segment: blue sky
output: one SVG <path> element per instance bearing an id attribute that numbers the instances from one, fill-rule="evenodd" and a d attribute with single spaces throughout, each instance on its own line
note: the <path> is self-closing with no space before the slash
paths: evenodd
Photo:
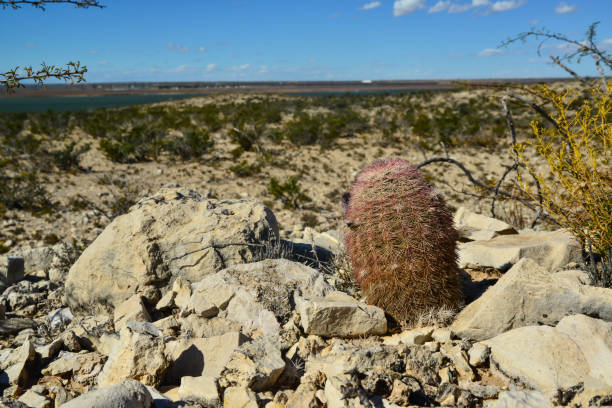
<path id="1" fill-rule="evenodd" d="M 550 65 L 546 56 L 537 57 L 535 42 L 515 45 L 506 49 L 496 48 L 502 40 L 536 26 L 564 33 L 573 38 L 582 39 L 587 28 L 593 21 L 600 21 L 598 36 L 602 47 L 612 50 L 612 0 L 442 0 L 183 0 L 169 1 L 147 0 L 102 0 L 105 9 L 78 9 L 64 5 L 48 5 L 46 12 L 27 6 L 17 10 L 0 8 L 1 70 L 27 65 L 37 66 L 42 62 L 60 65 L 74 59 L 88 66 L 87 82 L 132 81 L 334 80 L 524 77 L 565 76 L 564 71 Z M 590 61 L 585 61 L 576 67 L 580 74 L 593 75 L 597 72 Z M 543 51 L 547 54 L 559 54 L 564 51 L 551 42 Z"/>

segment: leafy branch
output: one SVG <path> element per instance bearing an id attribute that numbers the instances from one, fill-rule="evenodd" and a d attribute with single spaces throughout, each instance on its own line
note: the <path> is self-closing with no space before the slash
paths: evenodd
<path id="1" fill-rule="evenodd" d="M 25 5 L 30 5 L 36 8 L 42 9 L 44 12 L 46 4 L 71 4 L 78 8 L 87 8 L 91 7 L 104 8 L 105 6 L 101 5 L 99 1 L 93 0 L 0 0 L 0 4 L 3 8 L 10 7 L 13 9 L 18 9 Z"/>
<path id="2" fill-rule="evenodd" d="M 37 85 L 44 85 L 44 81 L 51 78 L 61 79 L 65 81 L 71 81 L 72 84 L 85 81 L 84 75 L 87 71 L 87 66 L 80 66 L 80 62 L 71 62 L 66 63 L 66 67 L 57 67 L 53 65 L 48 65 L 43 62 L 39 70 L 35 70 L 30 66 L 25 67 L 19 72 L 19 66 L 4 73 L 0 73 L 0 86 L 4 86 L 8 94 L 16 88 L 25 87 L 23 81 L 32 81 Z"/>

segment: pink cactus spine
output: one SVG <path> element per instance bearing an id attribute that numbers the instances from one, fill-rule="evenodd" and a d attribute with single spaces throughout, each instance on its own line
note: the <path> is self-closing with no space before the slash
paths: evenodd
<path id="1" fill-rule="evenodd" d="M 404 160 L 391 158 L 372 163 L 359 173 L 354 183 L 346 206 L 345 217 L 347 227 L 345 233 L 346 247 L 356 280 L 369 303 L 379 306 L 400 322 L 411 322 L 422 312 L 441 307 L 456 307 L 461 299 L 461 290 L 458 276 L 456 246 L 457 233 L 453 224 L 453 218 L 443 199 L 425 179 L 421 172 Z"/>

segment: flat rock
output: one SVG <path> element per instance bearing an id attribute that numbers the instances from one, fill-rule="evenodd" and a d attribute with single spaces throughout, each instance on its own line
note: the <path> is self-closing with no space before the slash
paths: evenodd
<path id="1" fill-rule="evenodd" d="M 581 262 L 581 248 L 578 242 L 565 229 L 551 232 L 537 232 L 514 235 L 502 235 L 486 241 L 476 241 L 458 244 L 459 266 L 464 267 L 468 264 L 485 267 L 492 267 L 503 271 L 507 270 L 524 258 L 532 259 L 542 267 L 551 272 L 571 262 Z"/>
<path id="2" fill-rule="evenodd" d="M 383 310 L 375 306 L 365 304 L 342 292 L 332 292 L 324 297 L 312 298 L 302 302 L 298 308 L 301 320 L 305 333 L 328 337 L 354 337 L 385 334 L 387 330 L 387 321 Z"/>
<path id="3" fill-rule="evenodd" d="M 181 383 L 178 392 L 179 397 L 183 400 L 191 401 L 201 403 L 207 406 L 218 406 L 220 399 L 217 387 L 216 379 L 214 378 L 203 376 L 193 377 L 189 376 L 185 376 L 181 379 Z"/>
<path id="4" fill-rule="evenodd" d="M 574 314 L 583 314 L 596 315 L 607 321 L 612 321 L 612 289 L 588 286 L 550 273 L 531 259 L 526 258 L 521 260 L 502 276 L 496 284 L 488 289 L 482 296 L 470 304 L 458 314 L 450 329 L 458 336 L 478 341 L 489 339 L 513 328 L 541 324 L 555 326 L 563 317 Z"/>
<path id="5" fill-rule="evenodd" d="M 50 399 L 31 390 L 28 390 L 17 400 L 27 405 L 27 406 L 31 408 L 53 408 L 53 403 Z"/>
<path id="6" fill-rule="evenodd" d="M 542 393 L 535 391 L 505 391 L 500 394 L 498 399 L 485 405 L 488 408 L 551 408 L 553 407 L 551 403 Z"/>
<path id="7" fill-rule="evenodd" d="M 13 318 L 9 318 L 4 320 L 0 320 L 0 336 L 14 335 L 25 329 L 35 328 L 38 324 L 33 319 L 25 318 L 15 317 Z"/>
<path id="8" fill-rule="evenodd" d="M 228 387 L 224 392 L 224 401 L 223 408 L 259 408 L 259 403 L 258 405 L 259 400 L 256 394 L 247 387 Z"/>
<path id="9" fill-rule="evenodd" d="M 422 327 L 413 329 L 405 330 L 400 333 L 395 334 L 384 338 L 383 343 L 387 345 L 397 345 L 401 344 L 412 345 L 422 345 L 433 340 L 432 335 L 434 331 L 434 327 Z"/>
<path id="10" fill-rule="evenodd" d="M 509 235 L 518 233 L 512 226 L 500 220 L 472 212 L 464 207 L 460 207 L 454 214 L 454 221 L 455 227 L 458 231 L 461 237 L 471 241 L 489 239 L 499 235 Z"/>
<path id="11" fill-rule="evenodd" d="M 560 389 L 566 389 L 576 386 L 580 383 L 588 383 L 612 385 L 612 324 L 582 315 L 575 315 L 564 318 L 555 328 L 547 326 L 532 326 L 515 329 L 482 343 L 491 348 L 491 359 L 505 375 L 521 382 L 531 388 L 546 393 L 553 393 Z"/>
<path id="12" fill-rule="evenodd" d="M 84 252 L 70 269 L 66 280 L 65 297 L 66 304 L 74 311 L 87 310 L 93 307 L 103 310 L 105 305 L 115 307 L 134 294 L 140 294 L 154 304 L 160 299 L 153 296 L 159 287 L 163 293 L 170 288 L 159 284 L 167 282 L 168 286 L 179 276 L 190 282 L 198 281 L 208 275 L 230 266 L 260 259 L 263 245 L 269 244 L 270 240 L 279 237 L 277 222 L 273 214 L 267 207 L 253 200 L 232 200 L 222 201 L 205 199 L 193 191 L 185 189 L 165 188 L 155 195 L 142 200 L 127 213 L 114 219 Z"/>
<path id="13" fill-rule="evenodd" d="M 117 384 L 85 393 L 78 397 L 63 404 L 61 408 L 81 408 L 85 407 L 92 408 L 115 408 L 119 407 L 134 408 L 152 408 L 153 400 L 146 386 L 134 380 L 128 380 Z"/>

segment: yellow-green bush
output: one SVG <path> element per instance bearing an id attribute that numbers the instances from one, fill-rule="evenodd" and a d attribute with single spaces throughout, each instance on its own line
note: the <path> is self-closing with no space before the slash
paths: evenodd
<path id="1" fill-rule="evenodd" d="M 612 248 L 612 172 L 610 166 L 612 143 L 612 126 L 609 121 L 612 116 L 611 84 L 605 91 L 593 86 L 590 98 L 583 98 L 577 90 L 556 91 L 544 86 L 535 87 L 534 94 L 552 105 L 551 118 L 555 125 L 535 121 L 531 123 L 533 137 L 514 146 L 518 159 L 540 184 L 544 210 L 561 226 L 568 229 L 584 246 L 586 250 L 592 249 L 601 259 L 597 266 L 591 260 L 590 269 L 597 283 L 606 286 L 612 286 L 612 260 L 610 256 Z M 519 174 L 519 184 L 532 199 L 537 199 L 537 191 L 533 185 L 529 185 Z M 544 161 L 548 170 L 538 171 L 537 161 Z M 576 103 L 580 96 L 580 103 Z"/>

